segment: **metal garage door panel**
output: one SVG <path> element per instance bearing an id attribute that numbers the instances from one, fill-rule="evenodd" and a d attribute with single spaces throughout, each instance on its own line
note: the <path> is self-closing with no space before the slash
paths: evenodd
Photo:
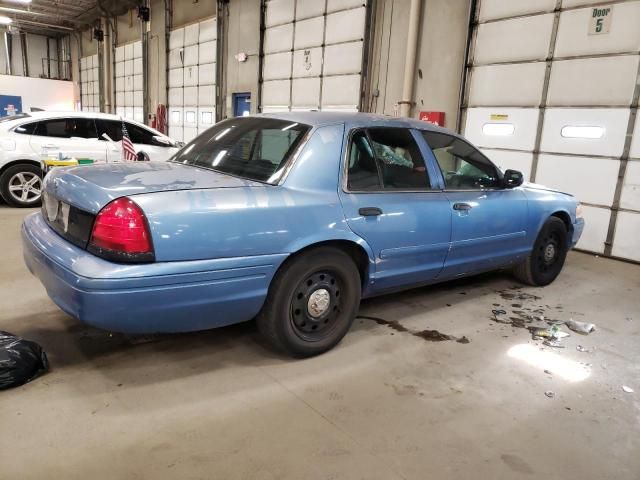
<path id="1" fill-rule="evenodd" d="M 206 85 L 204 86 L 198 86 L 198 104 L 203 105 L 216 105 L 215 89 L 215 85 Z"/>
<path id="2" fill-rule="evenodd" d="M 215 122 L 215 108 L 212 104 L 211 106 L 200 106 L 198 109 L 198 125 L 200 132 L 212 126 Z"/>
<path id="3" fill-rule="evenodd" d="M 347 74 L 360 73 L 362 65 L 362 48 L 363 42 L 359 41 L 345 44 L 327 46 L 325 50 L 324 63 L 324 75 L 343 74 Z"/>
<path id="4" fill-rule="evenodd" d="M 562 0 L 562 8 L 567 8 L 583 6 L 594 5 L 600 5 L 609 2 L 601 0 Z"/>
<path id="5" fill-rule="evenodd" d="M 124 47 L 116 47 L 115 50 L 115 61 L 118 62 L 123 61 L 124 59 L 125 52 L 124 51 Z"/>
<path id="6" fill-rule="evenodd" d="M 115 65 L 115 73 L 116 77 L 124 77 L 124 62 L 117 62 Z"/>
<path id="7" fill-rule="evenodd" d="M 129 76 L 125 76 L 125 91 L 133 91 L 134 89 L 134 81 L 133 83 L 134 76 L 132 75 L 127 75 Z"/>
<path id="8" fill-rule="evenodd" d="M 218 39 L 217 38 L 217 17 L 212 19 L 200 22 L 199 37 L 199 43 L 203 43 Z"/>
<path id="9" fill-rule="evenodd" d="M 363 7 L 326 15 L 326 43 L 329 44 L 349 41 L 354 40 L 362 40 L 364 37 L 365 15 L 366 9 Z"/>
<path id="10" fill-rule="evenodd" d="M 133 112 L 133 119 L 141 123 L 144 123 L 144 111 L 142 107 L 134 107 Z"/>
<path id="11" fill-rule="evenodd" d="M 640 213 L 628 212 L 619 212 L 617 221 L 615 234 L 612 251 L 613 256 L 640 261 L 640 250 L 638 247 L 640 243 L 638 240 L 640 237 Z"/>
<path id="12" fill-rule="evenodd" d="M 614 4 L 610 30 L 608 34 L 588 35 L 588 26 L 592 12 L 591 8 L 567 11 L 561 13 L 555 52 L 555 57 L 560 57 L 636 51 L 640 48 L 640 30 L 638 23 L 640 16 L 640 2 Z"/>
<path id="13" fill-rule="evenodd" d="M 198 106 L 198 86 L 192 86 L 190 87 L 185 87 L 183 93 L 183 106 Z"/>
<path id="14" fill-rule="evenodd" d="M 184 29 L 184 45 L 187 46 L 192 45 L 196 45 L 199 41 L 199 24 L 195 23 L 187 26 Z"/>
<path id="15" fill-rule="evenodd" d="M 324 17 L 317 17 L 301 21 L 296 24 L 294 48 L 298 49 L 321 46 L 323 44 L 324 24 Z"/>
<path id="16" fill-rule="evenodd" d="M 618 157 L 622 154 L 630 109 L 608 109 L 584 108 L 580 109 L 562 108 L 550 108 L 545 110 L 545 118 L 542 132 L 541 151 L 553 153 L 569 153 Z M 593 127 L 602 129 L 600 138 L 573 138 L 561 135 L 564 127 Z"/>
<path id="17" fill-rule="evenodd" d="M 275 54 L 265 55 L 263 69 L 263 79 L 265 80 L 290 78 L 291 74 L 291 60 L 292 56 L 291 52 L 284 52 Z"/>
<path id="18" fill-rule="evenodd" d="M 472 68 L 469 98 L 469 106 L 538 106 L 541 100 L 546 64 L 542 62 L 502 65 L 491 65 Z"/>
<path id="19" fill-rule="evenodd" d="M 180 28 L 170 32 L 169 43 L 169 49 L 172 50 L 182 48 L 184 45 L 184 28 Z"/>
<path id="20" fill-rule="evenodd" d="M 185 106 L 184 110 L 183 123 L 183 127 L 197 127 L 198 122 L 197 107 L 193 106 Z"/>
<path id="21" fill-rule="evenodd" d="M 87 57 L 82 57 L 80 60 L 80 69 L 82 70 L 86 70 L 87 66 Z M 122 50 L 122 52 L 122 57 L 124 54 Z M 116 49 L 116 53 L 117 51 L 119 49 Z M 115 59 L 118 60 L 118 58 Z"/>
<path id="22" fill-rule="evenodd" d="M 627 164 L 620 202 L 621 208 L 629 209 L 633 210 L 640 211 L 640 161 L 631 161 Z"/>
<path id="23" fill-rule="evenodd" d="M 358 7 L 362 6 L 366 4 L 366 0 L 328 0 L 327 5 L 327 12 L 331 12 L 344 9 Z"/>
<path id="24" fill-rule="evenodd" d="M 134 75 L 133 78 L 133 89 L 137 91 L 139 90 L 142 91 L 143 89 L 143 75 L 141 74 L 139 75 Z"/>
<path id="25" fill-rule="evenodd" d="M 340 110 L 357 111 L 360 99 L 360 87 L 361 79 L 360 75 L 340 75 L 342 76 L 324 77 L 322 84 L 322 110 Z"/>
<path id="26" fill-rule="evenodd" d="M 173 106 L 183 106 L 183 88 L 169 88 L 168 97 L 168 101 L 169 105 Z"/>
<path id="27" fill-rule="evenodd" d="M 199 58 L 198 60 L 199 64 L 212 63 L 216 61 L 217 52 L 216 47 L 216 41 L 210 41 L 212 42 L 201 43 L 199 46 Z"/>
<path id="28" fill-rule="evenodd" d="M 263 83 L 262 94 L 262 106 L 288 106 L 290 102 L 290 80 L 277 80 L 275 81 L 266 81 Z"/>
<path id="29" fill-rule="evenodd" d="M 124 64 L 125 66 L 125 76 L 128 76 L 133 74 L 133 63 L 134 63 L 133 59 L 129 60 L 125 60 Z"/>
<path id="30" fill-rule="evenodd" d="M 577 248 L 598 253 L 603 253 L 608 230 L 611 212 L 609 209 L 594 207 L 583 205 L 583 214 L 585 221 L 585 225 L 583 233 L 580 240 L 577 245 Z"/>
<path id="31" fill-rule="evenodd" d="M 171 126 L 170 124 L 169 128 L 169 132 L 168 132 L 170 137 L 177 141 L 183 141 L 183 128 L 180 126 Z"/>
<path id="32" fill-rule="evenodd" d="M 596 158 L 552 155 L 541 154 L 539 157 L 536 182 L 574 195 L 582 202 L 598 205 L 609 206 L 613 203 L 613 198 L 620 164 L 619 160 Z"/>
<path id="33" fill-rule="evenodd" d="M 519 171 L 523 174 L 525 181 L 529 181 L 530 177 L 533 154 L 526 152 L 518 152 L 502 150 L 495 150 L 482 148 L 481 151 L 495 164 L 504 172 L 508 169 L 513 169 Z"/>
<path id="34" fill-rule="evenodd" d="M 183 140 L 185 143 L 189 142 L 196 137 L 198 133 L 196 127 L 189 127 L 185 126 L 183 130 Z"/>
<path id="35" fill-rule="evenodd" d="M 264 36 L 264 53 L 272 53 L 292 50 L 293 34 L 293 24 L 291 23 L 266 29 Z"/>
<path id="36" fill-rule="evenodd" d="M 320 78 L 306 78 L 302 79 L 294 79 L 292 87 L 292 109 L 317 109 L 320 105 Z"/>
<path id="37" fill-rule="evenodd" d="M 125 106 L 125 115 L 124 113 L 125 118 L 130 119 L 134 119 L 134 108 L 131 106 Z"/>
<path id="38" fill-rule="evenodd" d="M 558 61 L 554 62 L 551 73 L 547 105 L 552 106 L 574 105 L 611 106 L 630 106 L 634 88 L 639 56 L 622 56 L 604 57 Z"/>
<path id="39" fill-rule="evenodd" d="M 535 108 L 469 108 L 466 115 L 465 136 L 475 145 L 487 148 L 505 148 L 528 151 L 532 151 L 534 147 L 538 121 L 539 109 Z M 513 133 L 506 135 L 493 135 L 488 125 L 505 124 L 513 126 Z"/>
<path id="40" fill-rule="evenodd" d="M 302 50 L 298 50 L 294 52 L 293 71 L 293 78 L 320 76 L 321 73 L 322 63 L 322 48 L 317 48 Z"/>
<path id="41" fill-rule="evenodd" d="M 125 102 L 124 92 L 116 92 L 116 105 L 119 106 L 124 106 Z"/>
<path id="42" fill-rule="evenodd" d="M 299 20 L 312 17 L 318 16 L 322 16 L 324 13 L 324 2 L 316 0 L 297 0 L 296 9 L 296 20 Z"/>
<path id="43" fill-rule="evenodd" d="M 474 64 L 480 64 L 515 61 L 532 60 L 544 60 L 548 53 L 554 15 L 550 13 L 538 16 L 519 18 L 478 25 L 476 44 L 473 55 Z"/>
<path id="44" fill-rule="evenodd" d="M 134 91 L 133 94 L 133 106 L 136 107 L 142 107 L 143 105 L 143 92 L 141 91 Z"/>
<path id="45" fill-rule="evenodd" d="M 169 77 L 168 79 L 169 87 L 183 87 L 183 80 L 184 76 L 182 67 L 175 69 L 169 69 Z"/>
<path id="46" fill-rule="evenodd" d="M 139 41 L 132 44 L 133 46 L 133 58 L 142 58 L 142 45 L 141 41 Z"/>
<path id="47" fill-rule="evenodd" d="M 143 72 L 143 63 L 141 58 L 137 58 L 133 60 L 133 73 L 136 74 L 142 74 Z"/>
<path id="48" fill-rule="evenodd" d="M 134 56 L 134 48 L 133 43 L 129 43 L 124 46 L 125 56 L 125 60 L 133 60 Z"/>
<path id="49" fill-rule="evenodd" d="M 198 85 L 198 75 L 199 71 L 198 66 L 193 66 L 189 67 L 184 67 L 184 86 L 194 86 Z"/>
<path id="50" fill-rule="evenodd" d="M 84 96 L 85 95 L 88 93 L 88 83 L 84 82 L 82 82 L 81 85 L 81 92 Z M 116 91 L 118 91 L 119 90 L 118 85 L 118 79 L 116 79 Z"/>
<path id="51" fill-rule="evenodd" d="M 99 95 L 96 93 L 95 92 L 92 96 L 92 105 L 97 109 L 94 111 L 99 111 L 100 102 L 99 99 Z M 96 91 L 95 89 L 94 92 Z"/>
<path id="52" fill-rule="evenodd" d="M 129 106 L 133 107 L 134 103 L 133 96 L 133 91 L 125 91 L 124 96 L 124 103 L 125 107 L 129 107 Z"/>
<path id="53" fill-rule="evenodd" d="M 480 10 L 479 19 L 481 22 L 514 16 L 530 14 L 541 12 L 552 12 L 556 4 L 556 0 L 539 0 L 535 1 L 527 0 L 483 0 L 480 4 Z"/>
<path id="54" fill-rule="evenodd" d="M 168 113 L 168 124 L 171 126 L 183 126 L 183 107 L 171 106 Z"/>
<path id="55" fill-rule="evenodd" d="M 294 18 L 293 14 L 294 10 L 294 0 L 271 0 L 266 3 L 265 27 L 270 27 L 276 25 L 292 22 Z"/>
<path id="56" fill-rule="evenodd" d="M 216 83 L 216 63 L 208 63 L 206 64 L 200 64 L 198 71 L 198 85 L 210 85 Z"/>
<path id="57" fill-rule="evenodd" d="M 198 64 L 198 45 L 192 45 L 184 47 L 184 53 L 183 58 L 184 66 L 192 66 Z"/>
<path id="58" fill-rule="evenodd" d="M 640 120 L 636 117 L 632 139 L 630 150 L 630 157 L 640 159 Z"/>
<path id="59" fill-rule="evenodd" d="M 124 117 L 125 115 L 125 108 L 122 106 L 117 106 L 116 109 L 116 115 L 121 116 L 119 117 Z M 91 111 L 90 109 L 87 111 Z"/>
<path id="60" fill-rule="evenodd" d="M 182 67 L 183 63 L 182 62 L 182 49 L 174 49 L 169 52 L 169 68 L 175 68 Z"/>

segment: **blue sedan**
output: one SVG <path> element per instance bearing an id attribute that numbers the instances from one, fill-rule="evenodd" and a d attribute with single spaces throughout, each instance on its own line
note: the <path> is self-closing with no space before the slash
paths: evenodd
<path id="1" fill-rule="evenodd" d="M 365 114 L 305 112 L 261 115 L 223 120 L 182 148 L 168 163 L 150 162 L 85 166 L 54 170 L 45 177 L 42 211 L 26 217 L 22 229 L 25 262 L 30 271 L 40 279 L 52 300 L 69 315 L 99 328 L 130 333 L 179 332 L 212 328 L 257 318 L 259 329 L 274 346 L 296 356 L 313 356 L 334 347 L 348 331 L 363 298 L 501 268 L 512 268 L 517 278 L 528 284 L 540 286 L 550 284 L 562 269 L 568 250 L 576 244 L 584 227 L 580 206 L 573 196 L 534 184 L 523 184 L 522 174 L 511 169 L 503 173 L 483 154 L 458 134 L 418 121 Z"/>

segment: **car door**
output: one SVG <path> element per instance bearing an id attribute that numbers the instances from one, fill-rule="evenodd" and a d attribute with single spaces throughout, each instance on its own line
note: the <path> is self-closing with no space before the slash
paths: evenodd
<path id="1" fill-rule="evenodd" d="M 34 132 L 30 138 L 30 146 L 35 153 L 40 155 L 61 156 L 65 158 L 90 159 L 97 163 L 106 162 L 106 149 L 104 143 L 98 140 L 95 125 L 93 119 L 80 117 L 63 117 L 51 119 L 40 120 Z"/>
<path id="2" fill-rule="evenodd" d="M 422 135 L 430 147 L 436 162 L 439 167 L 452 214 L 451 250 L 446 260 L 443 276 L 452 277 L 481 271 L 504 265 L 527 254 L 526 230 L 528 209 L 526 197 L 521 188 L 504 188 L 501 174 L 488 158 L 466 141 L 456 136 L 440 132 L 423 131 Z"/>
<path id="3" fill-rule="evenodd" d="M 357 129 L 350 132 L 343 169 L 340 196 L 347 223 L 352 230 L 369 244 L 375 253 L 375 267 L 374 284 L 368 287 L 373 291 L 382 291 L 413 284 L 425 283 L 434 279 L 442 269 L 449 247 L 451 224 L 451 212 L 448 200 L 440 190 L 434 189 L 431 180 L 434 173 L 433 168 L 425 164 L 423 153 L 412 130 L 401 128 L 377 128 Z"/>

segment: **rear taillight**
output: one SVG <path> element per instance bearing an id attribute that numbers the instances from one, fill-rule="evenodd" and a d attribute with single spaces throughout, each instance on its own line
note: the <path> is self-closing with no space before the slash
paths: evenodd
<path id="1" fill-rule="evenodd" d="M 89 251 L 99 256 L 110 260 L 122 262 L 145 262 L 154 261 L 155 258 L 148 223 L 144 214 L 140 207 L 129 198 L 124 197 L 115 200 L 106 205 L 98 214 L 95 219 L 88 248 Z"/>

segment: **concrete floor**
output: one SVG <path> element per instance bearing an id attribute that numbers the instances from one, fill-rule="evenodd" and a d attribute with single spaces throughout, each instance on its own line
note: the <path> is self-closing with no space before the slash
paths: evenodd
<path id="1" fill-rule="evenodd" d="M 206 332 L 157 338 L 128 338 L 84 327 L 66 316 L 50 302 L 39 282 L 29 275 L 22 263 L 18 227 L 25 212 L 0 206 L 0 328 L 40 342 L 49 355 L 53 371 L 28 385 L 0 393 L 0 478 L 129 479 L 145 478 L 216 479 L 401 479 L 450 478 L 636 479 L 640 478 L 640 266 L 573 252 L 560 278 L 549 288 L 514 290 L 515 282 L 504 274 L 485 275 L 470 280 L 364 301 L 360 314 L 398 323 L 390 326 L 368 319 L 358 319 L 344 341 L 332 353 L 299 362 L 275 354 L 263 346 L 252 323 Z M 598 324 L 598 331 L 585 337 L 574 334 L 563 341 L 567 349 L 539 349 L 526 330 L 490 321 L 492 308 L 519 309 L 510 304 L 521 303 L 523 308 L 542 308 L 548 318 L 585 320 Z M 471 340 L 467 345 L 453 341 L 431 342 L 411 333 L 431 329 Z M 542 299 L 509 300 L 502 297 L 523 292 L 533 293 Z M 636 389 L 634 394 L 621 391 L 623 383 Z M 576 351 L 577 344 L 596 351 L 591 353 Z"/>

